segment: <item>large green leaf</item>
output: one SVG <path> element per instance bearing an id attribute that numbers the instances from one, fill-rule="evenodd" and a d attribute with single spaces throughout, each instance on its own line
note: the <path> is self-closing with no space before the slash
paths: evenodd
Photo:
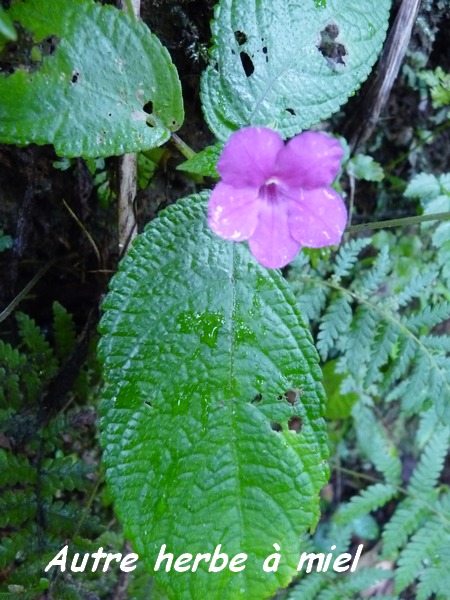
<path id="1" fill-rule="evenodd" d="M 89 0 L 27 0 L 13 4 L 8 16 L 20 25 L 16 51 L 11 60 L 11 49 L 7 44 L 0 62 L 8 66 L 6 73 L 0 73 L 0 142 L 21 144 L 36 143 L 40 144 L 53 143 L 58 154 L 69 156 L 107 156 L 156 147 L 168 139 L 171 130 L 177 129 L 184 120 L 180 82 L 168 52 L 142 22 L 133 21 L 131 17 L 111 6 L 100 6 Z M 151 126 L 145 122 L 151 111 L 156 124 Z"/>
<path id="2" fill-rule="evenodd" d="M 267 270 L 256 262 L 245 245 L 222 241 L 208 230 L 205 215 L 205 196 L 190 196 L 164 211 L 134 242 L 117 275 L 105 303 L 100 350 L 106 380 L 101 422 L 104 459 L 116 510 L 135 549 L 151 572 L 162 543 L 175 555 L 213 552 L 218 543 L 230 557 L 241 552 L 249 554 L 245 571 L 208 573 L 203 562 L 196 573 L 158 572 L 156 576 L 171 598 L 187 600 L 242 598 L 256 600 L 270 596 L 280 586 L 285 586 L 296 572 L 300 534 L 316 524 L 319 515 L 318 492 L 328 476 L 326 434 L 322 417 L 324 397 L 316 351 L 290 292 L 279 272 Z M 276 574 L 262 571 L 263 559 L 274 551 L 273 543 L 281 545 L 282 561 Z"/>
<path id="3" fill-rule="evenodd" d="M 326 5 L 310 0 L 287 2 L 283 0 L 221 0 L 217 7 L 212 29 L 215 45 L 212 51 L 211 63 L 202 76 L 202 98 L 205 116 L 212 130 L 220 140 L 226 140 L 231 131 L 247 125 L 271 126 L 284 137 L 290 137 L 318 122 L 336 111 L 367 77 L 380 51 L 387 28 L 391 0 L 327 0 Z"/>

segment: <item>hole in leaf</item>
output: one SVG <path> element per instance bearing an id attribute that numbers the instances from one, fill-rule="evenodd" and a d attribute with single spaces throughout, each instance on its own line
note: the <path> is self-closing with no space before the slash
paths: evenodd
<path id="1" fill-rule="evenodd" d="M 289 419 L 288 424 L 288 429 L 298 434 L 301 432 L 302 428 L 303 422 L 301 418 L 297 416 L 294 416 Z"/>
<path id="2" fill-rule="evenodd" d="M 254 399 L 250 402 L 255 405 L 259 404 L 262 400 L 262 395 L 263 394 L 259 393 L 253 398 Z"/>
<path id="3" fill-rule="evenodd" d="M 253 74 L 254 70 L 254 66 L 253 62 L 248 54 L 244 52 L 241 52 L 240 55 L 242 65 L 246 76 L 249 77 Z"/>
<path id="4" fill-rule="evenodd" d="M 33 33 L 27 30 L 18 23 L 15 23 L 17 37 L 17 41 L 9 41 L 0 48 L 0 72 L 11 74 L 16 72 L 19 69 L 32 73 L 38 70 L 42 64 L 43 58 L 54 53 L 60 40 L 56 35 L 51 35 L 38 43 L 34 38 Z"/>
<path id="5" fill-rule="evenodd" d="M 153 408 L 153 406 L 150 400 L 146 400 L 145 399 L 144 404 L 151 408 Z"/>
<path id="6" fill-rule="evenodd" d="M 286 108 L 286 111 L 293 116 L 297 115 L 296 114 L 295 110 L 291 108 Z"/>
<path id="7" fill-rule="evenodd" d="M 234 32 L 235 39 L 239 46 L 240 45 L 241 46 L 247 42 L 247 38 L 246 34 L 238 30 Z"/>
<path id="8" fill-rule="evenodd" d="M 78 71 L 73 71 L 71 79 L 71 82 L 74 84 L 76 84 L 79 78 L 79 74 L 80 75 Z"/>
<path id="9" fill-rule="evenodd" d="M 52 55 L 54 54 L 60 41 L 59 37 L 53 34 L 46 37 L 39 45 L 43 56 Z"/>
<path id="10" fill-rule="evenodd" d="M 319 45 L 317 46 L 319 51 L 326 60 L 329 67 L 333 69 L 339 64 L 345 64 L 344 57 L 348 54 L 344 45 L 336 41 L 339 34 L 339 28 L 336 23 L 331 23 L 324 28 L 320 33 L 321 39 Z"/>
<path id="11" fill-rule="evenodd" d="M 272 421 L 270 424 L 272 430 L 276 432 L 282 432 L 282 427 L 279 423 L 275 422 Z"/>
<path id="12" fill-rule="evenodd" d="M 145 113 L 152 114 L 153 112 L 154 106 L 152 101 L 148 101 L 144 106 L 143 109 Z"/>
<path id="13" fill-rule="evenodd" d="M 296 390 L 288 390 L 284 395 L 288 403 L 292 405 L 293 406 L 297 403 L 298 391 Z"/>
<path id="14" fill-rule="evenodd" d="M 144 112 L 148 114 L 148 115 L 152 115 L 154 109 L 154 105 L 152 101 L 150 100 L 145 104 L 143 108 Z M 155 127 L 154 126 L 154 125 L 148 118 L 146 121 L 146 125 L 151 128 Z"/>

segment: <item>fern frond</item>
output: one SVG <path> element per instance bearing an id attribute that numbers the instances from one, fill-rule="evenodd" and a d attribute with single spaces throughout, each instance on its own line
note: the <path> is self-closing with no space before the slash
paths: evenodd
<path id="1" fill-rule="evenodd" d="M 400 548 L 404 547 L 409 537 L 417 528 L 429 512 L 425 504 L 418 502 L 413 499 L 408 497 L 399 504 L 394 514 L 384 528 L 382 536 L 383 540 L 383 555 L 387 558 L 392 558 L 396 556 L 397 552 Z"/>
<path id="2" fill-rule="evenodd" d="M 448 453 L 449 445 L 449 427 L 442 427 L 437 429 L 424 450 L 409 482 L 408 491 L 419 496 L 424 496 L 432 490 L 436 485 L 443 468 L 445 459 Z"/>
<path id="3" fill-rule="evenodd" d="M 73 317 L 61 304 L 55 301 L 53 304 L 53 329 L 55 340 L 55 353 L 60 360 L 66 359 L 73 351 L 76 341 L 76 335 Z"/>
<path id="4" fill-rule="evenodd" d="M 364 304 L 360 304 L 356 309 L 353 321 L 348 331 L 347 339 L 341 342 L 344 346 L 344 356 L 347 364 L 348 370 L 356 379 L 364 378 L 367 367 L 370 360 L 372 344 L 375 337 L 377 321 L 377 315 L 372 311 L 370 307 Z"/>
<path id="5" fill-rule="evenodd" d="M 398 293 L 395 297 L 396 302 L 398 307 L 402 308 L 406 306 L 414 299 L 419 298 L 425 289 L 432 284 L 436 277 L 436 273 L 432 270 L 417 275 L 406 284 L 402 291 Z"/>
<path id="6" fill-rule="evenodd" d="M 0 500 L 0 527 L 4 528 L 9 527 L 16 527 L 35 517 L 37 509 L 36 498 L 35 492 L 28 489 L 25 490 L 9 491 L 3 491 Z"/>
<path id="7" fill-rule="evenodd" d="M 27 350 L 28 356 L 38 365 L 45 369 L 45 373 L 48 379 L 52 377 L 57 373 L 58 367 L 58 363 L 55 357 L 52 349 L 49 343 L 36 324 L 32 319 L 25 314 L 18 312 L 16 318 L 19 328 L 19 333 Z"/>
<path id="8" fill-rule="evenodd" d="M 385 478 L 387 483 L 395 486 L 400 484 L 401 480 L 401 476 L 402 466 L 395 446 L 389 438 L 386 431 L 380 422 L 375 416 L 373 410 L 360 402 L 352 409 L 353 421 L 358 440 L 358 444 L 362 452 Z"/>
<path id="9" fill-rule="evenodd" d="M 360 594 L 376 584 L 392 577 L 392 573 L 386 570 L 377 568 L 363 568 L 351 574 L 346 574 L 342 577 L 336 580 L 333 585 L 318 594 L 317 600 L 340 600 L 344 599 L 361 598 Z"/>
<path id="10" fill-rule="evenodd" d="M 381 371 L 381 368 L 388 363 L 389 359 L 392 354 L 399 336 L 399 330 L 389 322 L 385 321 L 381 321 L 376 327 L 376 332 L 370 350 L 370 358 L 367 371 L 365 384 L 368 386 L 381 380 L 384 375 Z"/>
<path id="11" fill-rule="evenodd" d="M 3 383 L 0 386 L 0 407 L 5 407 L 18 409 L 21 397 L 20 384 L 20 375 L 26 364 L 26 356 L 22 354 L 16 349 L 9 344 L 0 340 L 0 381 Z"/>
<path id="12" fill-rule="evenodd" d="M 443 529 L 441 520 L 438 518 L 428 519 L 425 525 L 418 530 L 412 537 L 409 543 L 400 555 L 395 573 L 395 589 L 396 593 L 400 593 L 418 578 L 421 578 L 426 568 L 436 551 L 442 541 Z"/>
<path id="13" fill-rule="evenodd" d="M 436 429 L 441 426 L 440 420 L 436 412 L 432 406 L 427 410 L 421 412 L 419 424 L 416 435 L 416 444 L 419 449 L 422 450 L 434 434 Z"/>
<path id="14" fill-rule="evenodd" d="M 316 347 L 322 359 L 326 362 L 329 352 L 340 338 L 346 332 L 352 321 L 352 312 L 348 296 L 340 294 L 335 294 L 331 300 L 320 324 Z"/>
<path id="15" fill-rule="evenodd" d="M 42 480 L 41 485 L 45 488 L 45 492 L 49 495 L 54 493 L 59 490 L 66 490 L 73 491 L 75 488 L 81 491 L 85 491 L 92 485 L 88 478 L 92 473 L 92 468 L 84 464 L 82 460 L 75 461 L 70 457 L 63 457 L 65 458 L 47 459 L 42 466 Z"/>
<path id="16" fill-rule="evenodd" d="M 321 313 L 325 308 L 330 290 L 324 287 L 319 287 L 313 283 L 314 284 L 307 284 L 299 287 L 299 291 L 296 295 L 300 311 L 306 324 L 315 319 L 317 315 Z M 296 287 L 294 284 L 293 288 L 294 292 Z"/>
<path id="17" fill-rule="evenodd" d="M 372 297 L 375 292 L 377 292 L 380 287 L 384 282 L 389 271 L 391 264 L 388 247 L 383 246 L 373 264 L 371 269 L 366 271 L 360 278 L 358 278 L 352 283 L 351 288 L 358 296 L 365 297 Z"/>
<path id="18" fill-rule="evenodd" d="M 18 531 L 4 532 L 0 541 L 0 570 L 4 570 L 9 565 L 13 563 L 17 556 L 19 556 L 23 553 L 25 549 L 29 549 L 33 547 L 37 538 L 37 531 L 33 524 Z"/>
<path id="19" fill-rule="evenodd" d="M 450 316 L 450 303 L 434 299 L 431 283 L 436 274 L 434 269 L 423 269 L 423 274 L 417 276 L 417 270 L 413 270 L 410 279 L 404 277 L 403 287 L 399 287 L 394 264 L 389 258 L 386 244 L 371 265 L 358 263 L 355 259 L 357 249 L 367 244 L 348 244 L 342 246 L 338 254 L 340 263 L 318 264 L 317 269 L 310 266 L 306 276 L 294 268 L 291 274 L 300 302 L 302 287 L 309 290 L 310 298 L 314 298 L 313 288 L 322 297 L 322 302 L 307 304 L 308 321 L 317 326 L 318 334 L 318 343 L 322 358 L 327 358 L 331 350 L 342 366 L 342 356 L 345 363 L 343 369 L 357 381 L 365 380 L 366 386 L 378 386 L 380 395 L 389 400 L 399 400 L 404 411 L 411 415 L 420 412 L 431 397 L 436 400 L 436 410 L 444 422 L 450 423 L 450 361 L 446 355 L 450 347 L 450 335 L 435 336 L 431 334 L 431 330 Z M 343 275 L 353 277 L 350 288 L 341 287 L 340 281 Z M 420 298 L 423 309 L 418 310 L 412 300 Z M 325 297 L 332 298 L 327 307 L 322 303 Z M 393 289 L 398 290 L 395 295 L 388 293 Z M 348 298 L 347 302 L 341 299 L 344 295 Z"/>
<path id="20" fill-rule="evenodd" d="M 36 481 L 36 472 L 35 468 L 31 466 L 28 459 L 22 456 L 17 456 L 0 448 L 0 462 L 1 484 L 3 486 L 13 486 L 20 483 L 22 485 L 29 484 L 33 485 Z"/>
<path id="21" fill-rule="evenodd" d="M 293 589 L 288 592 L 287 596 L 287 600 L 316 600 L 319 593 L 324 588 L 329 585 L 329 582 L 334 580 L 333 573 L 329 571 L 325 573 L 313 572 L 302 577 L 299 583 L 294 586 Z"/>
<path id="22" fill-rule="evenodd" d="M 346 504 L 340 507 L 336 515 L 336 522 L 342 524 L 347 523 L 362 516 L 364 516 L 384 505 L 396 495 L 397 491 L 396 487 L 389 484 L 385 484 L 377 483 L 363 490 L 359 495 L 354 497 Z"/>
<path id="23" fill-rule="evenodd" d="M 434 595 L 438 599 L 444 600 L 448 598 L 450 587 L 450 573 L 448 566 L 450 563 L 450 553 L 449 538 L 443 540 L 441 544 L 436 549 L 435 555 L 431 558 L 431 563 L 423 572 L 417 587 L 417 600 L 427 600 Z"/>
<path id="24" fill-rule="evenodd" d="M 429 330 L 450 317 L 450 303 L 443 302 L 435 306 L 426 306 L 423 310 L 404 317 L 402 317 L 402 321 L 409 331 L 415 334 L 419 334 L 420 330 L 424 328 Z"/>
<path id="25" fill-rule="evenodd" d="M 335 258 L 334 271 L 332 278 L 334 283 L 340 283 L 341 279 L 350 275 L 352 269 L 355 265 L 357 263 L 358 257 L 361 251 L 370 244 L 370 238 L 358 238 L 351 240 L 347 243 L 341 246 Z"/>

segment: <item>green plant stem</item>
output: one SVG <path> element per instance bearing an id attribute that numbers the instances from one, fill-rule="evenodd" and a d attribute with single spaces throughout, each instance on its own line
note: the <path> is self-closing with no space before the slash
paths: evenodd
<path id="1" fill-rule="evenodd" d="M 128 14 L 132 17 L 134 21 L 137 21 L 138 20 L 138 16 L 133 5 L 133 4 L 132 0 L 125 0 L 125 4 L 127 9 Z"/>
<path id="2" fill-rule="evenodd" d="M 353 233 L 368 230 L 389 228 L 392 227 L 401 227 L 418 224 L 425 222 L 448 220 L 450 219 L 450 212 L 442 212 L 426 215 L 422 215 L 389 220 L 373 222 L 364 224 L 360 224 L 347 227 L 345 231 L 347 233 Z"/>
<path id="3" fill-rule="evenodd" d="M 189 160 L 195 156 L 196 152 L 191 148 L 176 134 L 172 132 L 170 140 L 185 158 Z"/>
<path id="4" fill-rule="evenodd" d="M 192 159 L 197 153 L 188 145 L 174 132 L 170 132 L 170 140 L 169 140 L 186 159 Z M 152 114 L 149 114 L 146 120 L 151 126 L 166 127 L 159 119 Z"/>

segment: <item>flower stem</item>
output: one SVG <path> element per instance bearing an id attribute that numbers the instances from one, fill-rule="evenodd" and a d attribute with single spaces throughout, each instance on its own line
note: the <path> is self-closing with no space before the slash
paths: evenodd
<path id="1" fill-rule="evenodd" d="M 189 146 L 176 134 L 172 132 L 170 140 L 172 143 L 186 159 L 192 159 L 197 153 Z"/>
<path id="2" fill-rule="evenodd" d="M 173 132 L 169 132 L 170 134 L 170 138 L 169 140 L 186 159 L 192 159 L 197 153 L 181 139 L 178 135 Z M 160 119 L 156 117 L 152 114 L 148 114 L 146 119 L 149 124 L 153 126 L 163 127 L 167 129 Z"/>
<path id="3" fill-rule="evenodd" d="M 132 0 L 125 0 L 124 4 L 126 8 L 126 12 L 132 17 L 134 21 L 138 21 L 139 11 L 139 6 L 140 2 L 134 2 L 134 4 Z"/>
<path id="4" fill-rule="evenodd" d="M 388 220 L 355 225 L 347 227 L 345 231 L 347 233 L 353 233 L 373 229 L 381 229 L 393 227 L 401 227 L 419 224 L 424 222 L 450 220 L 450 211 L 446 212 L 443 212 L 431 214 Z"/>

